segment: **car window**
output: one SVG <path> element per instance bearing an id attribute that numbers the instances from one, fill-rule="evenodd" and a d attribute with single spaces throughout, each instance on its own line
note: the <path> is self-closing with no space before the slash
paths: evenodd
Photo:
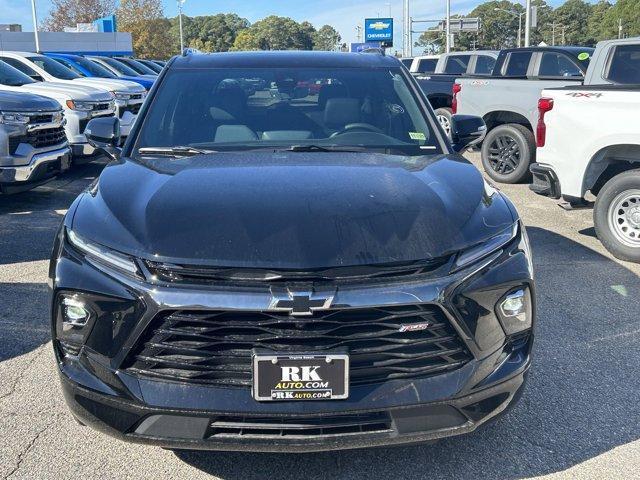
<path id="1" fill-rule="evenodd" d="M 451 74 L 461 74 L 466 73 L 467 68 L 471 57 L 470 55 L 454 55 L 456 56 L 451 56 L 446 59 L 446 63 L 444 69 L 444 73 Z"/>
<path id="2" fill-rule="evenodd" d="M 85 58 L 80 57 L 75 60 L 75 62 L 87 71 L 89 71 L 93 76 L 103 78 L 117 78 L 117 76 L 105 67 L 99 64 Z"/>
<path id="3" fill-rule="evenodd" d="M 474 73 L 479 74 L 491 74 L 493 70 L 494 66 L 496 62 L 496 59 L 490 56 L 486 55 L 478 55 L 476 60 L 475 69 Z"/>
<path id="4" fill-rule="evenodd" d="M 117 58 L 116 60 L 123 63 L 141 75 L 156 75 L 153 71 L 144 65 L 138 62 L 131 59 L 125 58 Z"/>
<path id="5" fill-rule="evenodd" d="M 413 60 L 414 59 L 409 58 L 405 58 L 400 60 L 403 65 L 407 68 L 410 68 L 412 64 Z"/>
<path id="6" fill-rule="evenodd" d="M 0 61 L 0 84 L 7 86 L 20 86 L 28 84 L 35 83 L 36 82 L 27 75 L 3 61 Z"/>
<path id="7" fill-rule="evenodd" d="M 434 73 L 437 62 L 437 59 L 420 59 L 418 63 L 418 67 L 417 71 L 420 73 Z"/>
<path id="8" fill-rule="evenodd" d="M 613 82 L 623 84 L 640 84 L 640 45 L 637 44 L 633 45 L 621 45 L 614 47 L 606 78 Z"/>
<path id="9" fill-rule="evenodd" d="M 58 62 L 48 57 L 42 56 L 32 56 L 26 58 L 55 78 L 67 80 L 71 80 L 79 78 L 79 75 Z"/>
<path id="10" fill-rule="evenodd" d="M 566 77 L 582 77 L 583 74 L 580 68 L 569 58 L 564 54 L 557 52 L 543 52 L 539 70 L 539 76 Z"/>
<path id="11" fill-rule="evenodd" d="M 131 76 L 139 76 L 139 74 L 135 71 L 123 63 L 111 58 L 103 57 L 99 59 L 104 62 L 117 72 L 122 75 Z"/>
<path id="12" fill-rule="evenodd" d="M 532 52 L 528 51 L 524 52 L 509 52 L 502 70 L 502 76 L 526 76 L 532 55 Z"/>
<path id="13" fill-rule="evenodd" d="M 53 59 L 67 68 L 71 70 L 78 75 L 84 78 L 85 74 L 81 71 L 72 63 L 65 59 L 59 58 L 53 58 Z"/>
<path id="14" fill-rule="evenodd" d="M 155 73 L 158 74 L 162 71 L 162 67 L 161 67 L 153 62 L 148 60 L 136 60 L 140 63 L 141 63 L 146 66 Z"/>
<path id="15" fill-rule="evenodd" d="M 41 77 L 33 68 L 18 60 L 14 58 L 8 57 L 0 56 L 0 59 L 16 69 L 30 77 L 34 76 Z"/>
<path id="16" fill-rule="evenodd" d="M 170 70 L 161 84 L 142 126 L 136 147 L 183 146 L 229 150 L 242 150 L 267 147 L 288 148 L 294 145 L 345 146 L 376 150 L 397 150 L 401 153 L 415 155 L 424 154 L 423 149 L 438 152 L 441 148 L 420 105 L 400 67 L 363 69 L 339 68 L 315 68 L 182 69 Z"/>

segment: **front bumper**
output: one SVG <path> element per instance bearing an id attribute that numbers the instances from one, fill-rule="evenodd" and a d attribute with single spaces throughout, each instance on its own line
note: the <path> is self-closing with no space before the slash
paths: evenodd
<path id="1" fill-rule="evenodd" d="M 5 193 L 19 193 L 17 192 L 28 190 L 54 178 L 60 173 L 68 169 L 70 165 L 71 152 L 69 146 L 62 146 L 54 150 L 45 151 L 35 149 L 31 151 L 29 162 L 27 165 L 0 167 L 0 192 Z"/>
<path id="2" fill-rule="evenodd" d="M 270 451 L 313 451 L 420 442 L 469 432 L 505 411 L 519 396 L 529 368 L 533 333 L 530 329 L 516 336 L 507 336 L 495 311 L 496 302 L 515 287 L 527 286 L 532 294 L 532 326 L 535 315 L 535 291 L 527 238 L 521 233 L 512 243 L 473 266 L 445 276 L 338 287 L 334 304 L 354 308 L 416 304 L 434 305 L 441 309 L 472 355 L 472 359 L 456 370 L 425 377 L 392 380 L 371 384 L 353 385 L 346 400 L 302 402 L 256 402 L 249 389 L 167 380 L 140 375 L 127 369 L 127 358 L 152 321 L 161 312 L 174 309 L 197 310 L 267 310 L 272 293 L 255 289 L 240 289 L 151 285 L 111 271 L 108 275 L 83 258 L 58 235 L 50 271 L 53 298 L 68 292 L 91 292 L 99 294 L 100 320 L 88 325 L 79 350 L 68 350 L 57 340 L 53 341 L 66 401 L 78 421 L 125 440 L 173 448 Z M 112 315 L 107 307 L 110 298 L 126 303 L 121 315 Z M 52 307 L 54 339 L 58 334 L 56 327 L 57 306 Z"/>

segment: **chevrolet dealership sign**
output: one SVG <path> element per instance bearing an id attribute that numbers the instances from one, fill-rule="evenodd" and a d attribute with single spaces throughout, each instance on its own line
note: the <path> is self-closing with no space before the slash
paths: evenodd
<path id="1" fill-rule="evenodd" d="M 391 47 L 393 44 L 393 18 L 375 18 L 373 19 L 365 19 L 365 42 L 380 42 L 382 47 Z"/>

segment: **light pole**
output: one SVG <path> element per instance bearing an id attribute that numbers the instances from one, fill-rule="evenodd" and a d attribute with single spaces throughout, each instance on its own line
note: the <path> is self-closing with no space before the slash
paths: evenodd
<path id="1" fill-rule="evenodd" d="M 529 47 L 530 45 L 531 18 L 531 0 L 526 0 L 525 5 L 525 11 L 526 15 L 525 20 L 525 47 Z"/>
<path id="2" fill-rule="evenodd" d="M 184 54 L 184 49 L 183 28 L 182 18 L 183 12 L 183 5 L 185 1 L 186 0 L 177 0 L 177 3 L 179 11 L 179 23 L 180 45 L 180 55 Z"/>
<path id="3" fill-rule="evenodd" d="M 386 4 L 385 2 L 385 6 L 387 6 L 389 10 L 389 18 L 391 18 L 393 17 L 392 12 L 392 4 L 387 2 Z"/>
<path id="4" fill-rule="evenodd" d="M 450 53 L 451 45 L 451 41 L 450 20 L 451 0 L 446 0 L 446 29 L 445 27 L 446 35 L 446 53 Z"/>
<path id="5" fill-rule="evenodd" d="M 517 46 L 521 48 L 521 43 L 522 21 L 522 17 L 527 12 L 518 13 L 508 10 L 500 8 L 494 8 L 494 11 L 501 11 L 509 14 L 515 17 L 517 16 L 518 18 L 519 23 L 518 27 Z"/>
<path id="6" fill-rule="evenodd" d="M 411 54 L 410 49 L 411 51 L 412 29 L 412 24 L 410 16 L 410 11 L 409 0 L 403 0 L 403 28 L 404 26 L 403 35 L 403 56 L 408 58 Z"/>
<path id="7" fill-rule="evenodd" d="M 37 20 L 36 7 L 35 0 L 31 0 L 32 12 L 33 24 L 34 28 L 35 48 L 37 53 L 40 53 L 40 47 L 39 40 L 38 27 Z"/>

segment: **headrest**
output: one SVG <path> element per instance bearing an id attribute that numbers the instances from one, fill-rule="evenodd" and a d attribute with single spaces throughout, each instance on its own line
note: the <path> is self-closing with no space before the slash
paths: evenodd
<path id="1" fill-rule="evenodd" d="M 214 140 L 216 143 L 229 142 L 233 142 L 254 141 L 258 139 L 257 134 L 245 125 L 219 125 L 216 130 Z"/>
<path id="2" fill-rule="evenodd" d="M 332 98 L 343 98 L 348 97 L 348 91 L 345 85 L 341 84 L 325 84 L 321 86 L 318 96 L 318 105 L 320 109 L 324 109 L 328 100 Z"/>
<path id="3" fill-rule="evenodd" d="M 324 124 L 326 128 L 338 130 L 351 123 L 357 123 L 361 120 L 360 103 L 358 99 L 352 98 L 332 98 L 327 101 L 324 113 Z"/>

